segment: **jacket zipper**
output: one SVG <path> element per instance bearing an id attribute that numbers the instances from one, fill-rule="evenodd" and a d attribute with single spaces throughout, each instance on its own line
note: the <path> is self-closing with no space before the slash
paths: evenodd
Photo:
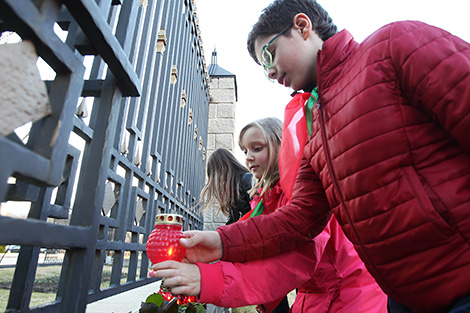
<path id="1" fill-rule="evenodd" d="M 333 167 L 330 155 L 330 151 L 327 139 L 326 133 L 326 129 L 324 119 L 324 115 L 323 111 L 321 107 L 317 107 L 319 115 L 320 121 L 320 130 L 324 148 L 325 154 L 325 158 L 327 166 L 332 178 L 334 186 L 338 194 L 341 206 L 343 206 L 345 212 L 347 216 L 349 223 L 353 226 L 351 217 L 349 213 L 346 208 L 340 188 L 336 178 L 335 172 L 333 171 Z M 357 238 L 360 242 L 360 238 L 357 233 L 354 227 L 352 227 Z M 361 247 L 363 246 L 361 241 Z"/>
<path id="2" fill-rule="evenodd" d="M 364 254 L 367 258 L 369 262 L 374 268 L 376 272 L 380 277 L 383 283 L 387 285 L 388 289 L 395 294 L 395 299 L 400 299 L 389 285 L 375 265 L 371 260 L 355 228 L 351 217 L 349 212 L 346 208 L 341 190 L 339 187 L 335 173 L 333 169 L 328 142 L 327 140 L 326 129 L 324 118 L 323 108 L 320 105 L 316 107 L 319 114 L 320 124 L 320 131 L 323 143 L 324 150 L 326 163 L 331 176 L 333 181 L 334 189 L 336 189 L 340 201 L 340 205 L 342 206 L 353 231 L 361 247 Z M 320 93 L 319 96 L 320 99 Z"/>

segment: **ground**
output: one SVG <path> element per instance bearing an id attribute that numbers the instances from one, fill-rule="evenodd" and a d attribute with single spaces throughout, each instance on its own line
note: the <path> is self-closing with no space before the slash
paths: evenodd
<path id="1" fill-rule="evenodd" d="M 39 266 L 36 275 L 30 305 L 32 307 L 51 302 L 55 300 L 61 269 L 61 265 L 54 265 L 52 266 Z M 6 268 L 0 268 L 0 312 L 5 311 L 9 295 L 11 283 L 15 269 L 14 267 L 10 267 Z M 111 268 L 103 270 L 102 287 L 109 287 L 109 280 L 111 273 Z"/>
<path id="2" fill-rule="evenodd" d="M 30 306 L 34 307 L 42 304 L 51 302 L 55 300 L 61 267 L 61 265 L 57 265 L 53 266 L 39 266 L 35 279 L 35 283 L 34 283 Z M 9 290 L 14 273 L 15 267 L 10 267 L 8 268 L 0 268 L 0 313 L 6 310 L 7 303 L 9 295 Z M 233 313 L 256 313 L 255 306 L 248 306 L 244 307 L 238 308 L 232 310 Z M 111 272 L 110 268 L 103 272 L 103 277 L 102 286 L 107 287 L 109 283 L 109 279 Z M 289 303 L 292 304 L 295 297 L 295 293 L 291 292 L 288 297 L 289 299 Z"/>

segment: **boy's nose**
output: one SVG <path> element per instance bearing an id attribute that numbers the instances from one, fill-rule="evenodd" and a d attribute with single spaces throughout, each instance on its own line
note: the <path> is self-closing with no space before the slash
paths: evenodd
<path id="1" fill-rule="evenodd" d="M 269 79 L 274 80 L 276 79 L 276 69 L 275 71 L 274 67 L 267 69 L 267 75 Z"/>

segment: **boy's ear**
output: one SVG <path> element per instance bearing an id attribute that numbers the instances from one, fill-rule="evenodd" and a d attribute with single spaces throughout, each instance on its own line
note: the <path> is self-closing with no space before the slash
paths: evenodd
<path id="1" fill-rule="evenodd" d="M 294 30 L 299 32 L 304 39 L 306 39 L 309 37 L 312 30 L 312 24 L 310 18 L 305 14 L 303 13 L 299 13 L 294 16 L 293 21 L 293 28 Z"/>

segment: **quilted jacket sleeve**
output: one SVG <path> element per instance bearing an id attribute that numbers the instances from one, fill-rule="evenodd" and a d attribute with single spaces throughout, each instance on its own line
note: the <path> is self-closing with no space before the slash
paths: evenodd
<path id="1" fill-rule="evenodd" d="M 397 23 L 392 29 L 390 34 L 391 40 L 390 48 L 393 63 L 398 72 L 400 86 L 406 98 L 410 100 L 413 105 L 423 110 L 437 122 L 466 152 L 470 154 L 470 140 L 468 140 L 468 134 L 470 130 L 470 44 L 459 38 L 441 29 L 419 22 Z"/>
<path id="2" fill-rule="evenodd" d="M 321 182 L 304 156 L 301 163 L 295 184 L 291 203 L 280 208 L 271 214 L 259 216 L 227 226 L 220 226 L 217 230 L 221 237 L 224 251 L 223 260 L 241 262 L 268 257 L 291 250 L 300 245 L 308 242 L 322 231 L 331 216 L 331 212 Z"/>
<path id="3" fill-rule="evenodd" d="M 212 264 L 197 263 L 201 274 L 201 291 L 198 301 L 204 303 L 211 303 L 223 307 L 237 307 L 251 305 L 265 304 L 273 301 L 274 305 L 266 306 L 269 311 L 275 308 L 278 300 L 294 289 L 300 286 L 311 278 L 315 270 L 321 255 L 328 240 L 329 234 L 323 233 L 319 237 L 320 245 L 312 241 L 292 251 L 269 258 L 242 263 L 236 263 L 220 261 Z"/>

